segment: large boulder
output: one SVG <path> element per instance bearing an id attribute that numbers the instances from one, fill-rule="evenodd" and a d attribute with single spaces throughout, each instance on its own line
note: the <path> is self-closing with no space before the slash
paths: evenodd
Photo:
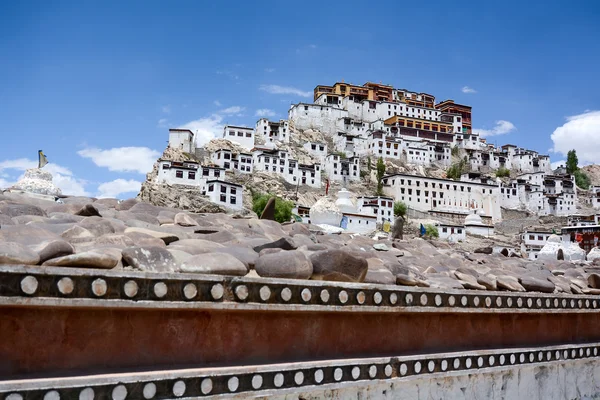
<path id="1" fill-rule="evenodd" d="M 223 275 L 242 276 L 246 275 L 249 269 L 240 261 L 235 257 L 229 254 L 221 253 L 209 253 L 207 254 L 196 255 L 186 259 L 181 265 L 179 270 L 182 272 Z"/>
<path id="2" fill-rule="evenodd" d="M 295 250 L 285 251 L 281 250 L 275 253 L 269 253 L 261 255 L 256 261 L 255 265 L 255 269 L 259 276 L 275 278 L 300 279 L 309 279 L 313 274 L 313 267 L 311 262 L 308 258 L 302 251 Z"/>
<path id="3" fill-rule="evenodd" d="M 5 203 L 0 205 L 0 213 L 8 216 L 12 218 L 25 215 L 44 216 L 47 216 L 43 209 L 37 206 L 28 204 Z"/>
<path id="4" fill-rule="evenodd" d="M 285 237 L 278 239 L 278 240 L 254 247 L 254 251 L 259 252 L 264 249 L 269 248 L 275 248 L 285 250 L 293 250 L 297 248 L 297 246 L 293 239 Z"/>
<path id="5" fill-rule="evenodd" d="M 164 248 L 160 247 L 136 247 L 125 248 L 122 252 L 123 259 L 129 266 L 143 271 L 166 272 L 172 272 L 176 270 L 178 266 L 174 257 L 171 253 Z"/>
<path id="6" fill-rule="evenodd" d="M 259 256 L 253 249 L 247 247 L 237 246 L 228 246 L 226 247 L 217 248 L 213 249 L 213 253 L 223 253 L 228 254 L 233 256 L 243 263 L 249 269 L 253 269 L 257 260 Z"/>
<path id="7" fill-rule="evenodd" d="M 141 233 L 155 238 L 160 239 L 166 244 L 168 244 L 179 240 L 179 236 L 175 234 L 166 232 L 153 230 L 144 228 L 129 227 L 125 229 L 124 233 L 127 235 L 130 233 Z"/>
<path id="8" fill-rule="evenodd" d="M 21 244 L 13 242 L 0 242 L 0 264 L 16 264 L 37 265 L 39 262 L 39 257 L 37 253 L 25 246 Z"/>
<path id="9" fill-rule="evenodd" d="M 193 255 L 201 254 L 210 253 L 217 249 L 221 249 L 225 247 L 218 243 L 206 240 L 200 239 L 185 239 L 176 242 L 169 245 L 169 248 L 181 250 Z"/>
<path id="10" fill-rule="evenodd" d="M 92 250 L 47 260 L 41 265 L 48 266 L 77 267 L 78 268 L 92 268 L 111 269 L 117 266 L 121 259 L 121 255 L 119 250 L 110 251 L 107 249 L 99 249 L 97 250 Z"/>
<path id="11" fill-rule="evenodd" d="M 553 293 L 555 289 L 555 285 L 551 282 L 547 280 L 539 279 L 534 277 L 528 276 L 524 276 L 519 278 L 519 282 L 527 291 L 531 291 L 547 293 Z"/>
<path id="12" fill-rule="evenodd" d="M 366 276 L 368 269 L 368 264 L 366 259 L 357 257 L 346 251 L 340 250 L 326 250 L 313 253 L 310 258 L 313 265 L 313 271 L 312 280 L 319 280 L 357 282 L 363 282 Z"/>

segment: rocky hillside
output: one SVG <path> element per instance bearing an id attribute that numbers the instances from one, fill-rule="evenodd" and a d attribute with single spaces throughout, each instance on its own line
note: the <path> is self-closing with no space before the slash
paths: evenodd
<path id="1" fill-rule="evenodd" d="M 589 165 L 581 168 L 588 176 L 590 179 L 592 185 L 595 186 L 600 186 L 600 165 L 592 164 L 594 165 Z"/>
<path id="2" fill-rule="evenodd" d="M 593 261 L 558 261 L 532 262 L 516 257 L 488 254 L 492 248 L 468 251 L 441 241 L 429 241 L 407 235 L 405 240 L 381 239 L 349 234 L 327 235 L 315 226 L 296 223 L 280 224 L 276 222 L 220 213 L 198 214 L 170 207 L 160 207 L 134 199 L 127 200 L 66 197 L 62 203 L 11 193 L 0 194 L 0 264 L 103 269 L 125 269 L 148 272 L 193 273 L 274 278 L 324 280 L 410 286 L 421 286 L 443 289 L 493 290 L 600 294 L 600 279 Z"/>

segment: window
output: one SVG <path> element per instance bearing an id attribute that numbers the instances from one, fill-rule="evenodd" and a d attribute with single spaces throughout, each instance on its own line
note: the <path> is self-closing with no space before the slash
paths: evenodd
<path id="1" fill-rule="evenodd" d="M 538 239 L 536 240 L 544 240 L 543 236 L 539 235 L 538 234 Z"/>
<path id="2" fill-rule="evenodd" d="M 226 202 L 226 200 L 227 196 L 225 194 L 221 194 L 220 197 L 220 201 L 222 202 Z"/>
<path id="3" fill-rule="evenodd" d="M 308 106 L 304 106 L 304 110 L 307 111 L 308 110 Z"/>
<path id="4" fill-rule="evenodd" d="M 238 132 L 237 135 L 239 137 L 243 137 L 243 132 Z"/>
<path id="5" fill-rule="evenodd" d="M 230 204 L 236 204 L 236 197 L 234 196 L 230 196 Z"/>
<path id="6" fill-rule="evenodd" d="M 533 235 L 529 235 L 529 240 L 535 240 L 535 236 Z"/>
<path id="7" fill-rule="evenodd" d="M 216 177 L 220 177 L 220 172 L 219 170 L 215 170 L 214 172 L 214 176 Z"/>
<path id="8" fill-rule="evenodd" d="M 230 164 L 229 162 L 225 162 L 224 164 L 224 168 L 228 169 L 230 168 Z"/>
<path id="9" fill-rule="evenodd" d="M 208 176 L 209 174 L 209 169 L 203 168 L 202 172 L 203 176 Z"/>
<path id="10" fill-rule="evenodd" d="M 230 188 L 230 194 L 236 194 L 236 189 L 237 188 L 234 187 Z"/>
<path id="11" fill-rule="evenodd" d="M 457 229 L 457 233 L 460 234 L 462 234 L 462 229 L 458 228 L 460 229 Z"/>
<path id="12" fill-rule="evenodd" d="M 212 184 L 211 183 L 208 187 L 208 192 L 213 192 L 214 190 L 214 185 Z"/>
<path id="13" fill-rule="evenodd" d="M 192 171 L 189 171 L 188 174 L 188 179 L 193 179 L 191 180 L 195 179 L 195 177 L 196 173 Z"/>
<path id="14" fill-rule="evenodd" d="M 183 171 L 180 170 L 176 170 L 176 178 L 183 178 Z"/>
<path id="15" fill-rule="evenodd" d="M 250 133 L 246 133 L 246 137 L 249 138 L 251 138 L 252 134 Z"/>
<path id="16" fill-rule="evenodd" d="M 163 164 L 162 167 L 164 169 L 168 169 L 169 168 L 169 164 Z"/>
<path id="17" fill-rule="evenodd" d="M 443 227 L 442 230 L 443 233 L 447 233 L 447 228 L 445 227 Z"/>

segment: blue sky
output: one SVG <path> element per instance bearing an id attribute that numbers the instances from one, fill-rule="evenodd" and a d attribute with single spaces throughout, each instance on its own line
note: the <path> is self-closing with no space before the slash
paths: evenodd
<path id="1" fill-rule="evenodd" d="M 134 196 L 144 175 L 166 144 L 169 127 L 186 126 L 201 130 L 206 137 L 226 123 L 253 125 L 260 115 L 285 119 L 290 103 L 312 100 L 312 89 L 318 84 L 331 84 L 340 80 L 360 84 L 370 80 L 435 95 L 437 100 L 450 99 L 473 106 L 473 124 L 495 144 L 511 143 L 551 154 L 553 162 L 562 160 L 569 147 L 577 149 L 581 162 L 600 162 L 600 3 L 594 1 L 494 2 L 317 1 L 291 2 L 275 1 L 206 2 L 202 1 L 56 1 L 0 2 L 0 135 L 0 188 L 14 182 L 36 159 L 38 149 L 43 149 L 51 162 L 48 167 L 65 193 L 127 197 Z"/>

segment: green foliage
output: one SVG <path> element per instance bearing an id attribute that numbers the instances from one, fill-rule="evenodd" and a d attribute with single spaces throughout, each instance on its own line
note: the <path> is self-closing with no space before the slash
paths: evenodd
<path id="1" fill-rule="evenodd" d="M 363 178 L 364 178 L 370 175 L 369 171 L 361 170 L 360 171 L 360 177 Z"/>
<path id="2" fill-rule="evenodd" d="M 459 180 L 461 176 L 467 169 L 467 162 L 466 158 L 463 158 L 460 162 L 452 164 L 447 171 L 447 177 L 448 179 Z"/>
<path id="3" fill-rule="evenodd" d="M 591 181 L 588 175 L 583 171 L 579 169 L 577 169 L 574 173 L 576 185 L 580 188 L 585 190 L 589 189 L 590 185 L 591 185 Z"/>
<path id="4" fill-rule="evenodd" d="M 377 162 L 376 169 L 377 167 L 377 189 L 376 194 L 379 196 L 383 195 L 383 177 L 385 174 L 385 164 L 382 157 L 380 157 Z"/>
<path id="5" fill-rule="evenodd" d="M 495 173 L 496 177 L 501 177 L 499 178 L 506 177 L 510 177 L 510 170 L 506 168 L 502 167 L 500 167 Z"/>
<path id="6" fill-rule="evenodd" d="M 275 220 L 281 223 L 290 221 L 292 216 L 292 209 L 294 206 L 293 202 L 284 200 L 280 198 L 276 198 L 275 205 Z M 269 199 L 275 196 L 269 194 L 252 193 L 252 208 L 255 213 L 259 216 L 261 215 Z"/>
<path id="7" fill-rule="evenodd" d="M 579 169 L 578 166 L 578 158 L 576 154 L 576 152 L 573 148 L 573 150 L 568 151 L 566 165 L 566 170 L 568 174 L 575 174 L 575 172 Z"/>
<path id="8" fill-rule="evenodd" d="M 394 204 L 393 210 L 396 217 L 405 216 L 407 212 L 407 206 L 404 202 L 398 201 L 397 200 Z"/>
<path id="9" fill-rule="evenodd" d="M 451 149 L 451 155 L 456 157 L 459 156 L 460 148 L 459 150 L 458 146 L 453 146 Z"/>
<path id="10" fill-rule="evenodd" d="M 437 227 L 433 225 L 429 224 L 428 224 L 424 226 L 426 231 L 425 236 L 426 236 L 430 238 L 439 238 L 439 233 Z"/>
<path id="11" fill-rule="evenodd" d="M 345 152 L 337 151 L 338 152 L 334 152 L 331 154 L 338 155 L 340 158 L 345 159 L 348 157 L 347 156 Z"/>
<path id="12" fill-rule="evenodd" d="M 367 158 L 368 171 L 370 172 L 372 169 L 372 165 L 371 158 L 369 155 Z"/>

